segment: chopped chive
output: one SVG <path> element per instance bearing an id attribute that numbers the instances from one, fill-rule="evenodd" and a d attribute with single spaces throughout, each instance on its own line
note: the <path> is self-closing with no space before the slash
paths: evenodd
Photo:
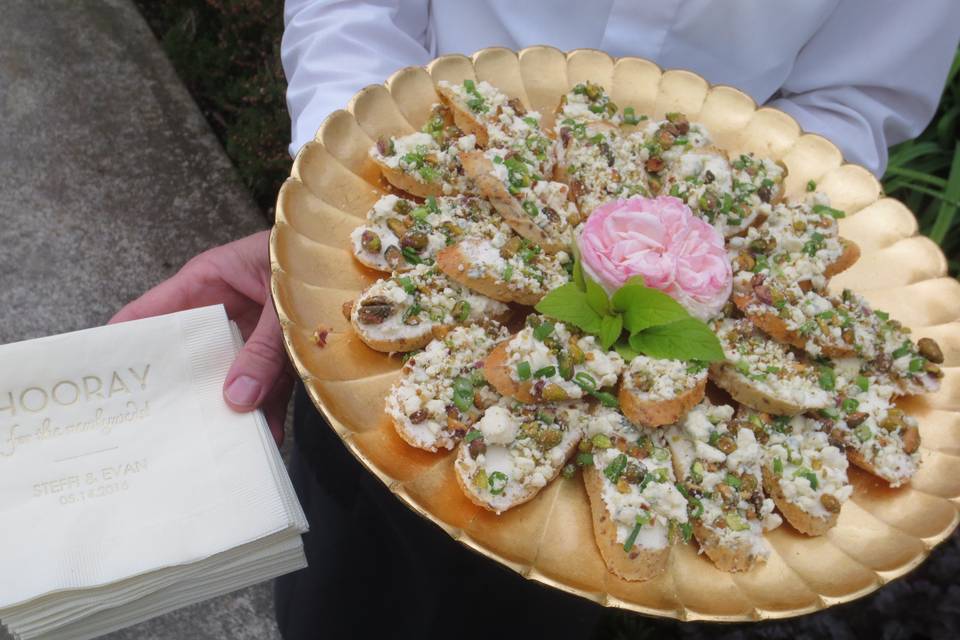
<path id="1" fill-rule="evenodd" d="M 533 374 L 533 378 L 548 378 L 554 376 L 556 373 L 556 367 L 552 365 L 549 365 L 536 370 Z"/>
<path id="2" fill-rule="evenodd" d="M 815 204 L 812 208 L 815 213 L 822 215 L 829 215 L 835 219 L 844 218 L 846 214 L 842 211 L 822 204 Z"/>
<path id="3" fill-rule="evenodd" d="M 806 187 L 807 192 L 812 192 L 816 190 L 817 184 L 814 180 L 813 181 L 812 179 L 807 182 Z"/>
<path id="4" fill-rule="evenodd" d="M 819 385 L 822 389 L 830 391 L 835 389 L 836 383 L 836 378 L 834 370 L 827 366 L 821 366 L 819 377 Z"/>
<path id="5" fill-rule="evenodd" d="M 916 373 L 922 371 L 924 368 L 926 360 L 923 358 L 914 358 L 910 360 L 908 368 L 911 373 Z"/>
<path id="6" fill-rule="evenodd" d="M 912 346 L 909 340 L 907 340 L 897 349 L 892 352 L 892 358 L 897 359 L 910 354 Z"/>
<path id="7" fill-rule="evenodd" d="M 868 424 L 864 423 L 857 427 L 854 431 L 855 435 L 861 442 L 865 442 L 873 437 L 873 435 Z"/>
<path id="8" fill-rule="evenodd" d="M 735 489 L 739 490 L 741 486 L 741 479 L 733 474 L 728 472 L 725 476 L 724 483 L 734 488 Z"/>
<path id="9" fill-rule="evenodd" d="M 845 398 L 842 403 L 842 408 L 845 413 L 852 413 L 858 410 L 859 405 L 859 401 L 854 398 Z"/>
<path id="10" fill-rule="evenodd" d="M 508 477 L 503 472 L 495 471 L 489 475 L 488 480 L 489 489 L 491 494 L 496 495 L 501 494 L 504 490 L 508 481 Z"/>
<path id="11" fill-rule="evenodd" d="M 411 294 L 415 293 L 417 289 L 411 278 L 406 276 L 398 278 L 399 285 L 400 284 L 406 293 Z"/>
<path id="12" fill-rule="evenodd" d="M 600 391 L 591 391 L 590 395 L 600 401 L 601 405 L 608 408 L 615 408 L 619 407 L 619 402 L 616 396 L 606 392 Z"/>
<path id="13" fill-rule="evenodd" d="M 858 375 L 855 381 L 856 386 L 860 388 L 860 390 L 864 392 L 868 391 L 869 387 L 869 380 L 866 376 Z"/>
<path id="14" fill-rule="evenodd" d="M 640 118 L 638 118 L 633 107 L 626 107 L 623 111 L 623 120 L 625 124 L 630 125 L 635 125 L 640 122 Z"/>
<path id="15" fill-rule="evenodd" d="M 778 457 L 773 460 L 773 467 L 774 473 L 778 476 L 782 476 L 783 470 L 783 465 L 781 459 Z"/>
<path id="16" fill-rule="evenodd" d="M 479 438 L 484 437 L 481 431 L 475 429 L 468 432 L 463 440 L 467 443 L 469 443 Z"/>
<path id="17" fill-rule="evenodd" d="M 524 381 L 529 380 L 531 376 L 531 367 L 528 361 L 522 361 L 517 364 L 516 368 L 517 376 L 519 380 Z"/>
<path id="18" fill-rule="evenodd" d="M 590 392 L 595 391 L 597 387 L 596 380 L 589 374 L 585 372 L 579 372 L 574 377 L 573 381 L 585 391 Z"/>
<path id="19" fill-rule="evenodd" d="M 633 547 L 638 536 L 642 525 L 638 523 L 634 525 L 632 530 L 625 541 L 623 548 L 625 552 L 629 552 Z"/>
<path id="20" fill-rule="evenodd" d="M 807 480 L 813 490 L 817 490 L 819 482 L 816 474 L 812 471 L 806 468 L 799 468 L 794 474 L 794 478 L 801 477 Z"/>
<path id="21" fill-rule="evenodd" d="M 619 479 L 626 467 L 627 461 L 626 455 L 621 453 L 611 462 L 604 468 L 603 473 L 611 483 L 617 483 Z"/>
<path id="22" fill-rule="evenodd" d="M 576 457 L 575 463 L 579 466 L 592 466 L 594 463 L 593 456 L 591 453 L 587 453 L 581 452 Z"/>

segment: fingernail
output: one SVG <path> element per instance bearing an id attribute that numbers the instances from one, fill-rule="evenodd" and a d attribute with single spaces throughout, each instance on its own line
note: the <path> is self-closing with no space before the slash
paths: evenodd
<path id="1" fill-rule="evenodd" d="M 261 386 L 257 380 L 247 375 L 241 375 L 229 384 L 226 390 L 226 397 L 232 403 L 239 406 L 252 406 L 258 398 L 260 394 Z"/>

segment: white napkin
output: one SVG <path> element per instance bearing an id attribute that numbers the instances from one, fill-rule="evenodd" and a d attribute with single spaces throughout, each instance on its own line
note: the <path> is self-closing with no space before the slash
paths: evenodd
<path id="1" fill-rule="evenodd" d="M 299 537 L 308 526 L 261 413 L 233 413 L 222 401 L 222 383 L 241 342 L 220 305 L 25 342 L 0 346 L 0 577 L 0 618 L 20 637 L 91 637 L 181 606 L 306 566 Z"/>

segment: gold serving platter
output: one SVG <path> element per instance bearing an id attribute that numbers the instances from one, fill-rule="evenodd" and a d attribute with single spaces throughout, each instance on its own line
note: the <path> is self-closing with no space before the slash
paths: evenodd
<path id="1" fill-rule="evenodd" d="M 381 85 L 364 88 L 345 109 L 330 114 L 313 141 L 302 148 L 278 197 L 276 224 L 271 235 L 272 291 L 289 354 L 312 399 L 354 455 L 404 503 L 467 546 L 533 580 L 612 607 L 681 620 L 745 621 L 801 615 L 861 597 L 918 566 L 957 527 L 960 493 L 960 283 L 948 277 L 945 257 L 933 242 L 917 234 L 917 220 L 901 202 L 883 197 L 880 183 L 864 167 L 845 163 L 839 149 L 821 136 L 804 133 L 789 114 L 757 106 L 749 96 L 729 86 L 714 86 L 688 70 L 664 70 L 642 58 L 613 58 L 597 50 L 562 51 L 540 45 L 517 52 L 501 48 L 483 49 L 472 56 L 444 55 L 423 68 L 403 68 Z M 626 582 L 607 571 L 595 544 L 588 501 L 580 477 L 556 480 L 531 502 L 497 516 L 472 504 L 459 490 L 453 472 L 454 453 L 430 454 L 402 443 L 383 411 L 384 399 L 399 372 L 400 360 L 370 350 L 352 333 L 340 307 L 379 277 L 351 257 L 349 234 L 383 192 L 378 172 L 366 153 L 378 137 L 418 131 L 437 99 L 433 83 L 443 79 L 458 83 L 467 78 L 488 81 L 544 115 L 547 127 L 561 95 L 578 82 L 589 80 L 603 85 L 619 105 L 658 118 L 677 110 L 706 125 L 717 145 L 735 152 L 748 151 L 782 160 L 788 168 L 787 198 L 799 197 L 811 178 L 848 217 L 840 221 L 841 234 L 859 243 L 864 255 L 854 267 L 834 279 L 833 288 L 850 287 L 915 330 L 914 337 L 930 336 L 939 342 L 946 357 L 941 391 L 902 403 L 919 420 L 923 443 L 921 468 L 910 485 L 894 490 L 866 473 L 850 468 L 854 491 L 835 528 L 823 537 L 809 538 L 784 525 L 766 536 L 773 550 L 767 564 L 741 575 L 720 572 L 690 544 L 676 547 L 666 574 L 645 583 Z M 318 328 L 330 330 L 323 348 L 313 338 Z"/>

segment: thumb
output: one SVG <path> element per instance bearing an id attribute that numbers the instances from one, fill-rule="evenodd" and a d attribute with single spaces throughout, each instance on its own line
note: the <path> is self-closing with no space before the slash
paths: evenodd
<path id="1" fill-rule="evenodd" d="M 277 382 L 282 378 L 287 362 L 287 357 L 283 347 L 281 329 L 270 298 L 268 296 L 256 327 L 232 365 L 225 380 L 223 391 L 224 399 L 231 408 L 237 411 L 251 411 L 261 405 Z"/>

